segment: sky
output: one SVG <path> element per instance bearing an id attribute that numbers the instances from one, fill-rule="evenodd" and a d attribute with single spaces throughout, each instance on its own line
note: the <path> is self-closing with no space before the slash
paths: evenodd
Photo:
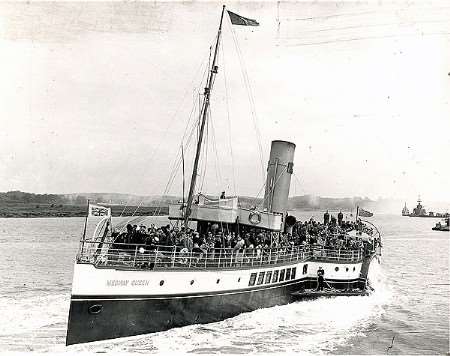
<path id="1" fill-rule="evenodd" d="M 211 110 L 198 187 L 205 193 L 217 194 L 224 190 L 233 194 L 255 196 L 262 190 L 271 141 L 278 138 L 296 143 L 291 195 L 309 194 L 331 197 L 399 198 L 413 205 L 419 194 L 424 201 L 450 201 L 450 170 L 447 157 L 450 150 L 450 4 L 443 2 L 281 2 L 225 2 L 228 9 L 259 22 L 259 27 L 231 26 L 228 17 L 224 18 L 223 35 L 219 55 L 219 69 L 212 96 Z M 191 174 L 194 144 L 183 135 L 198 116 L 196 109 L 202 87 L 201 81 L 217 31 L 222 2 L 112 2 L 6 3 L 0 4 L 0 151 L 0 191 L 18 190 L 39 193 L 115 192 L 149 195 L 166 193 L 181 194 L 182 176 L 180 167 L 170 180 L 175 159 L 184 145 L 186 181 Z"/>

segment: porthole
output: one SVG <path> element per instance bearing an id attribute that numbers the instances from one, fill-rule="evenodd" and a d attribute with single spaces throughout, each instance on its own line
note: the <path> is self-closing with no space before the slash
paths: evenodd
<path id="1" fill-rule="evenodd" d="M 238 279 L 238 282 L 242 281 L 241 280 L 240 276 Z"/>
<path id="2" fill-rule="evenodd" d="M 193 285 L 194 284 L 194 280 L 191 280 L 190 283 L 190 285 Z"/>
<path id="3" fill-rule="evenodd" d="M 161 287 L 164 283 L 164 280 L 161 280 L 159 284 L 160 284 Z"/>
<path id="4" fill-rule="evenodd" d="M 355 265 L 353 268 L 353 271 L 355 271 Z"/>
<path id="5" fill-rule="evenodd" d="M 346 266 L 346 272 L 350 271 L 349 270 L 348 266 L 347 268 Z"/>
<path id="6" fill-rule="evenodd" d="M 102 311 L 103 307 L 101 304 L 94 304 L 96 305 L 91 305 L 88 309 L 89 314 L 98 314 Z"/>
<path id="7" fill-rule="evenodd" d="M 336 272 L 339 271 L 339 267 L 335 267 L 335 270 Z"/>
<path id="8" fill-rule="evenodd" d="M 217 279 L 216 284 L 219 284 L 220 280 L 221 279 Z"/>

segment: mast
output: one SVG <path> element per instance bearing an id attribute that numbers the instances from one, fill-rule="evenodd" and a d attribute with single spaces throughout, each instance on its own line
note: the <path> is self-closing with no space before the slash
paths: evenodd
<path id="1" fill-rule="evenodd" d="M 185 169 L 184 154 L 183 145 L 181 145 L 182 164 L 182 176 L 183 174 L 182 181 L 182 192 L 183 196 L 182 199 L 182 205 L 184 208 L 185 202 Z"/>
<path id="2" fill-rule="evenodd" d="M 211 91 L 214 83 L 215 74 L 217 74 L 218 68 L 216 64 L 218 51 L 220 40 L 221 35 L 223 18 L 225 9 L 225 5 L 223 5 L 220 21 L 216 42 L 215 46 L 214 55 L 207 81 L 207 84 L 204 91 L 204 98 L 201 113 L 201 122 L 194 163 L 189 192 L 185 213 L 184 220 L 185 227 L 187 228 L 193 199 L 197 176 L 198 166 L 204 133 L 204 129 L 207 117 L 208 110 L 209 108 Z"/>

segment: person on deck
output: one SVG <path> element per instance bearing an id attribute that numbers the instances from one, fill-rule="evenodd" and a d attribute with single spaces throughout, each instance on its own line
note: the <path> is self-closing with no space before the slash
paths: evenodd
<path id="1" fill-rule="evenodd" d="M 317 280 L 317 291 L 323 291 L 324 283 L 324 271 L 320 265 L 319 268 L 317 272 L 318 279 Z"/>
<path id="2" fill-rule="evenodd" d="M 236 262 L 238 263 L 242 263 L 244 252 L 245 243 L 244 239 L 240 236 L 238 236 L 238 240 L 235 246 L 234 245 L 234 250 L 236 254 Z"/>
<path id="3" fill-rule="evenodd" d="M 338 214 L 338 225 L 341 226 L 342 226 L 343 218 L 343 214 L 341 210 Z"/>
<path id="4" fill-rule="evenodd" d="M 330 216 L 328 210 L 327 210 L 324 215 L 324 225 L 327 225 L 329 222 Z"/>

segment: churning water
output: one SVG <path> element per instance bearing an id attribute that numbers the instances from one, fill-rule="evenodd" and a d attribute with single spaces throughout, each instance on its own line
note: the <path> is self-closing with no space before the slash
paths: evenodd
<path id="1" fill-rule="evenodd" d="M 101 353 L 108 352 L 133 353 L 193 353 L 200 354 L 223 353 L 237 354 L 250 353 L 354 354 L 444 354 L 449 352 L 449 279 L 450 233 L 431 231 L 436 220 L 383 215 L 370 219 L 380 228 L 383 238 L 382 264 L 373 264 L 369 275 L 376 292 L 367 297 L 340 297 L 301 302 L 246 313 L 224 321 L 205 325 L 194 325 L 158 333 L 64 347 L 74 259 L 84 219 L 78 218 L 0 219 L 0 351 L 71 353 L 78 352 Z M 299 218 L 308 218 L 315 213 L 298 213 Z"/>

